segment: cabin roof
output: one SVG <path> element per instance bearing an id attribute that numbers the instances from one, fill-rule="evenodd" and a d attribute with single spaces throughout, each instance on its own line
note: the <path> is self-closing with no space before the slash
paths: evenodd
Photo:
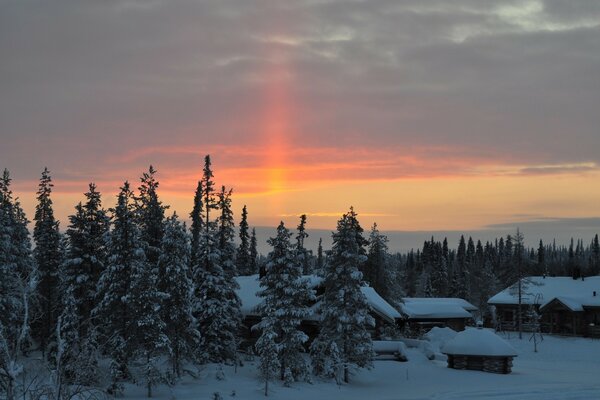
<path id="1" fill-rule="evenodd" d="M 543 309 L 555 300 L 559 301 L 565 306 L 573 311 L 583 311 L 585 307 L 600 307 L 600 276 L 587 277 L 584 279 L 574 279 L 570 277 L 550 277 L 532 276 L 523 279 L 523 286 L 522 303 L 528 305 L 539 304 L 541 309 Z M 488 300 L 488 304 L 493 305 L 514 305 L 518 304 L 518 296 L 516 288 L 516 283 L 500 292 Z"/>
<path id="2" fill-rule="evenodd" d="M 258 315 L 257 308 L 263 300 L 256 294 L 261 290 L 260 285 L 259 275 L 252 275 L 250 276 L 241 276 L 235 278 L 239 286 L 236 292 L 241 301 L 241 311 L 244 316 L 253 315 Z M 392 323 L 401 316 L 399 312 L 376 292 L 372 287 L 366 286 L 362 286 L 361 290 L 373 312 Z M 315 275 L 306 275 L 302 277 L 309 282 L 309 288 L 315 289 L 322 284 L 323 279 Z M 318 319 L 317 315 L 319 303 L 311 306 L 312 315 L 309 320 L 314 320 Z"/>
<path id="3" fill-rule="evenodd" d="M 472 317 L 471 311 L 478 310 L 475 306 L 465 300 L 458 298 L 402 298 L 402 302 L 399 304 L 401 313 L 411 320 L 419 319 L 423 320 L 430 319 L 463 319 Z"/>

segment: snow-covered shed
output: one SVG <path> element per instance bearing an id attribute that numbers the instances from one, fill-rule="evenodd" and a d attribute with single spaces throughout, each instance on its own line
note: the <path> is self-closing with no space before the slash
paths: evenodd
<path id="1" fill-rule="evenodd" d="M 463 299 L 457 298 L 412 298 L 404 297 L 399 305 L 400 312 L 411 328 L 415 328 L 419 327 L 426 329 L 436 326 L 443 327 L 449 327 L 455 330 L 463 330 L 468 323 L 473 319 L 473 312 L 477 310 L 477 307 Z"/>
<path id="2" fill-rule="evenodd" d="M 523 330 L 529 330 L 533 328 L 530 310 L 534 310 L 541 316 L 540 323 L 541 330 L 545 332 L 600 337 L 600 276 L 587 277 L 583 278 L 530 276 L 522 279 Z M 496 307 L 496 317 L 501 327 L 506 330 L 516 329 L 518 302 L 519 304 L 517 285 L 515 284 L 500 292 L 488 300 L 488 304 Z"/>
<path id="3" fill-rule="evenodd" d="M 448 358 L 448 368 L 460 369 L 481 370 L 487 372 L 501 373 L 506 374 L 511 372 L 513 358 L 517 356 L 517 351 L 508 343 L 493 332 L 487 329 L 477 328 L 469 328 L 459 333 L 444 344 L 441 350 Z"/>

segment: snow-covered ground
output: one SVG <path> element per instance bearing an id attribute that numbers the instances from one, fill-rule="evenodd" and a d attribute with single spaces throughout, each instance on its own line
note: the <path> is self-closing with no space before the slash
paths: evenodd
<path id="1" fill-rule="evenodd" d="M 362 371 L 353 377 L 350 384 L 338 386 L 332 382 L 296 383 L 290 388 L 284 388 L 278 381 L 270 385 L 270 399 L 298 400 L 341 399 L 347 400 L 362 399 L 376 400 L 397 399 L 452 399 L 569 400 L 587 400 L 600 399 L 600 340 L 545 336 L 543 342 L 538 345 L 539 353 L 533 353 L 533 343 L 529 341 L 529 333 L 520 341 L 513 332 L 509 337 L 503 336 L 520 354 L 514 361 L 513 374 L 501 375 L 482 372 L 447 369 L 445 361 L 429 361 L 421 350 L 414 348 L 408 349 L 409 362 L 403 363 L 391 360 L 375 360 L 375 369 L 368 371 Z M 264 399 L 263 387 L 256 375 L 256 367 L 252 361 L 247 363 L 235 373 L 232 368 L 225 369 L 226 381 L 216 381 L 214 367 L 209 366 L 204 370 L 202 380 L 186 379 L 174 388 L 158 388 L 155 398 L 192 400 L 211 399 L 215 392 L 219 392 L 223 399 Z M 144 389 L 128 386 L 124 397 L 130 399 L 143 398 Z"/>

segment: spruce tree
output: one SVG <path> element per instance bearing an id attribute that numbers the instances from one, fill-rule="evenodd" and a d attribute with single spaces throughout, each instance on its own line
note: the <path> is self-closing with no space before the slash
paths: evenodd
<path id="1" fill-rule="evenodd" d="M 258 264 L 258 256 L 259 258 L 256 233 L 256 229 L 254 228 L 253 227 L 250 243 L 250 273 L 253 274 L 257 274 L 259 269 Z"/>
<path id="2" fill-rule="evenodd" d="M 318 276 L 323 274 L 324 264 L 324 257 L 322 243 L 322 238 L 319 238 L 318 246 L 317 251 L 317 272 Z"/>
<path id="3" fill-rule="evenodd" d="M 301 266 L 303 275 L 307 275 L 311 273 L 310 262 L 311 254 L 305 247 L 305 239 L 309 236 L 306 230 L 306 226 L 307 218 L 305 214 L 300 215 L 300 222 L 297 228 L 296 243 L 296 256 L 297 262 L 299 262 Z"/>
<path id="4" fill-rule="evenodd" d="M 344 381 L 348 382 L 351 371 L 356 368 L 370 368 L 374 357 L 371 338 L 368 331 L 369 327 L 374 326 L 374 321 L 369 312 L 369 306 L 365 297 L 360 288 L 363 282 L 361 273 L 359 269 L 366 260 L 365 246 L 367 242 L 362 235 L 363 230 L 358 222 L 356 213 L 351 207 L 349 212 L 338 221 L 337 230 L 333 235 L 333 244 L 324 279 L 325 292 L 322 296 L 321 316 L 322 320 L 322 327 L 320 333 L 311 346 L 311 353 L 316 366 L 331 365 L 331 360 L 322 349 L 334 349 L 343 370 Z"/>
<path id="5" fill-rule="evenodd" d="M 165 211 L 168 207 L 163 205 L 159 199 L 157 191 L 160 183 L 155 179 L 156 171 L 151 164 L 147 172 L 144 172 L 140 180 L 141 183 L 138 189 L 138 196 L 135 198 L 136 202 L 136 213 L 137 221 L 140 231 L 140 239 L 145 244 L 144 251 L 145 249 L 146 261 L 152 269 L 158 268 L 158 258 L 160 258 L 162 238 L 164 234 L 164 215 Z M 164 278 L 164 270 L 158 269 L 158 273 L 157 280 L 160 285 Z"/>
<path id="6" fill-rule="evenodd" d="M 83 339 L 87 334 L 91 312 L 96 302 L 96 292 L 101 273 L 105 268 L 107 260 L 107 234 L 109 230 L 110 220 L 101 204 L 101 198 L 92 182 L 86 194 L 86 204 L 79 203 L 75 208 L 75 214 L 69 216 L 70 224 L 66 232 L 67 248 L 64 261 L 62 265 L 62 286 L 64 291 L 71 290 L 76 309 L 78 336 Z"/>
<path id="7" fill-rule="evenodd" d="M 225 186 L 222 186 L 221 190 L 218 194 L 218 208 L 220 212 L 218 219 L 218 246 L 220 257 L 220 263 L 228 279 L 233 283 L 233 277 L 237 275 L 235 260 L 236 250 L 234 242 L 235 232 L 235 227 L 233 215 L 231 208 L 231 198 L 232 190 L 226 190 Z"/>
<path id="8" fill-rule="evenodd" d="M 306 377 L 308 372 L 308 367 L 301 354 L 303 350 L 303 344 L 309 339 L 300 329 L 300 324 L 309 314 L 308 303 L 313 299 L 313 295 L 306 281 L 302 276 L 302 266 L 295 257 L 297 248 L 293 249 L 290 241 L 291 235 L 282 222 L 278 225 L 276 237 L 270 238 L 268 242 L 274 249 L 268 254 L 265 273 L 260 282 L 261 290 L 258 295 L 264 298 L 261 311 L 265 316 L 259 327 L 265 324 L 273 324 L 272 328 L 276 334 L 279 347 L 280 378 L 288 385 L 293 381 Z"/>
<path id="9" fill-rule="evenodd" d="M 244 205 L 242 211 L 241 220 L 239 226 L 239 234 L 240 244 L 237 249 L 236 254 L 236 268 L 239 275 L 251 275 L 255 272 L 251 270 L 252 264 L 250 252 L 250 240 L 249 227 L 247 219 L 248 215 L 246 205 Z"/>
<path id="10" fill-rule="evenodd" d="M 166 381 L 165 372 L 161 369 L 160 360 L 161 355 L 171 353 L 169 337 L 165 334 L 167 329 L 163 317 L 161 306 L 166 295 L 158 290 L 158 268 L 151 265 L 143 259 L 143 254 L 139 261 L 131 264 L 130 286 L 125 299 L 130 318 L 125 321 L 126 333 L 125 339 L 128 356 L 134 361 L 137 370 L 134 376 L 135 381 L 144 385 L 147 390 L 147 397 L 152 397 L 152 388 L 158 384 Z"/>
<path id="11" fill-rule="evenodd" d="M 128 296 L 131 289 L 132 274 L 147 267 L 143 242 L 136 221 L 134 196 L 130 188 L 130 184 L 126 181 L 119 192 L 117 206 L 112 210 L 113 216 L 113 228 L 110 234 L 108 250 L 109 255 L 107 267 L 102 273 L 99 284 L 99 302 L 93 313 L 99 324 L 101 324 L 107 351 L 111 358 L 111 369 L 114 384 L 129 376 L 128 362 L 132 352 L 132 347 L 128 341 L 130 337 L 128 330 L 132 322 L 138 321 L 133 312 Z"/>
<path id="12" fill-rule="evenodd" d="M 371 230 L 369 238 L 369 245 L 367 259 L 362 268 L 364 280 L 372 287 L 384 298 L 391 301 L 396 288 L 392 287 L 397 283 L 397 277 L 393 276 L 389 263 L 388 244 L 388 238 L 380 233 L 375 222 Z"/>
<path id="13" fill-rule="evenodd" d="M 266 317 L 262 322 L 262 332 L 255 346 L 257 352 L 260 358 L 259 367 L 259 371 L 261 378 L 265 384 L 265 396 L 268 396 L 269 390 L 269 382 L 276 377 L 281 367 L 279 361 L 280 346 L 276 343 L 277 335 L 275 331 L 275 325 L 273 317 Z M 273 310 L 270 310 L 269 315 L 272 315 Z"/>
<path id="14" fill-rule="evenodd" d="M 3 389 L 7 400 L 16 400 L 17 381 L 24 367 L 21 355 L 28 346 L 31 316 L 31 300 L 35 294 L 37 279 L 37 275 L 32 258 L 30 237 L 27 227 L 28 221 L 18 201 L 12 197 L 12 193 L 10 189 L 11 180 L 8 170 L 5 170 L 0 180 L 0 348 L 2 349 L 0 357 L 0 385 Z"/>
<path id="15" fill-rule="evenodd" d="M 196 287 L 195 314 L 202 337 L 201 350 L 207 361 L 221 363 L 235 361 L 238 342 L 238 330 L 241 323 L 240 302 L 236 295 L 233 280 L 228 277 L 221 264 L 222 260 L 219 243 L 219 229 L 218 218 L 211 216 L 213 211 L 218 212 L 219 208 L 218 198 L 215 192 L 210 156 L 206 155 L 202 181 L 203 192 L 202 196 L 204 208 L 204 229 L 201 235 L 200 242 L 201 249 L 198 262 L 194 269 L 194 279 Z"/>
<path id="16" fill-rule="evenodd" d="M 178 216 L 174 213 L 166 222 L 159 260 L 159 267 L 165 271 L 164 287 L 162 289 L 165 298 L 162 303 L 162 318 L 166 327 L 165 332 L 169 340 L 171 349 L 170 358 L 173 372 L 177 377 L 181 377 L 182 371 L 182 365 L 184 361 L 196 361 L 200 344 L 200 334 L 196 326 L 196 321 L 193 316 L 193 282 L 187 273 L 190 255 L 190 242 L 185 225 L 179 221 Z"/>
<path id="17" fill-rule="evenodd" d="M 57 319 L 61 306 L 61 299 L 59 285 L 59 268 L 62 262 L 61 245 L 61 237 L 59 231 L 59 224 L 54 216 L 51 195 L 53 185 L 49 170 L 45 168 L 42 174 L 38 188 L 37 197 L 38 202 L 34 219 L 35 223 L 33 234 L 36 246 L 34 250 L 34 256 L 39 275 L 38 293 L 39 299 L 37 310 L 37 317 L 32 325 L 33 336 L 38 340 L 42 352 L 46 351 L 50 339 L 54 333 Z"/>
<path id="18" fill-rule="evenodd" d="M 191 223 L 190 229 L 191 233 L 191 241 L 190 248 L 191 246 L 190 261 L 190 272 L 192 272 L 193 268 L 198 265 L 199 261 L 200 248 L 201 244 L 201 236 L 204 230 L 203 209 L 203 192 L 202 181 L 198 181 L 197 187 L 195 193 L 193 211 L 190 213 Z"/>

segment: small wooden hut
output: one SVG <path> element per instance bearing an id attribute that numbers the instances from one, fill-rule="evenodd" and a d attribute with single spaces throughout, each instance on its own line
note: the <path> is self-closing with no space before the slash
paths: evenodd
<path id="1" fill-rule="evenodd" d="M 507 374 L 511 372 L 513 358 L 517 356 L 516 350 L 508 343 L 493 332 L 489 330 L 480 328 L 468 328 L 464 331 L 460 332 L 443 346 L 442 353 L 446 354 L 448 358 L 448 368 L 459 369 L 477 370 L 494 373 Z"/>

